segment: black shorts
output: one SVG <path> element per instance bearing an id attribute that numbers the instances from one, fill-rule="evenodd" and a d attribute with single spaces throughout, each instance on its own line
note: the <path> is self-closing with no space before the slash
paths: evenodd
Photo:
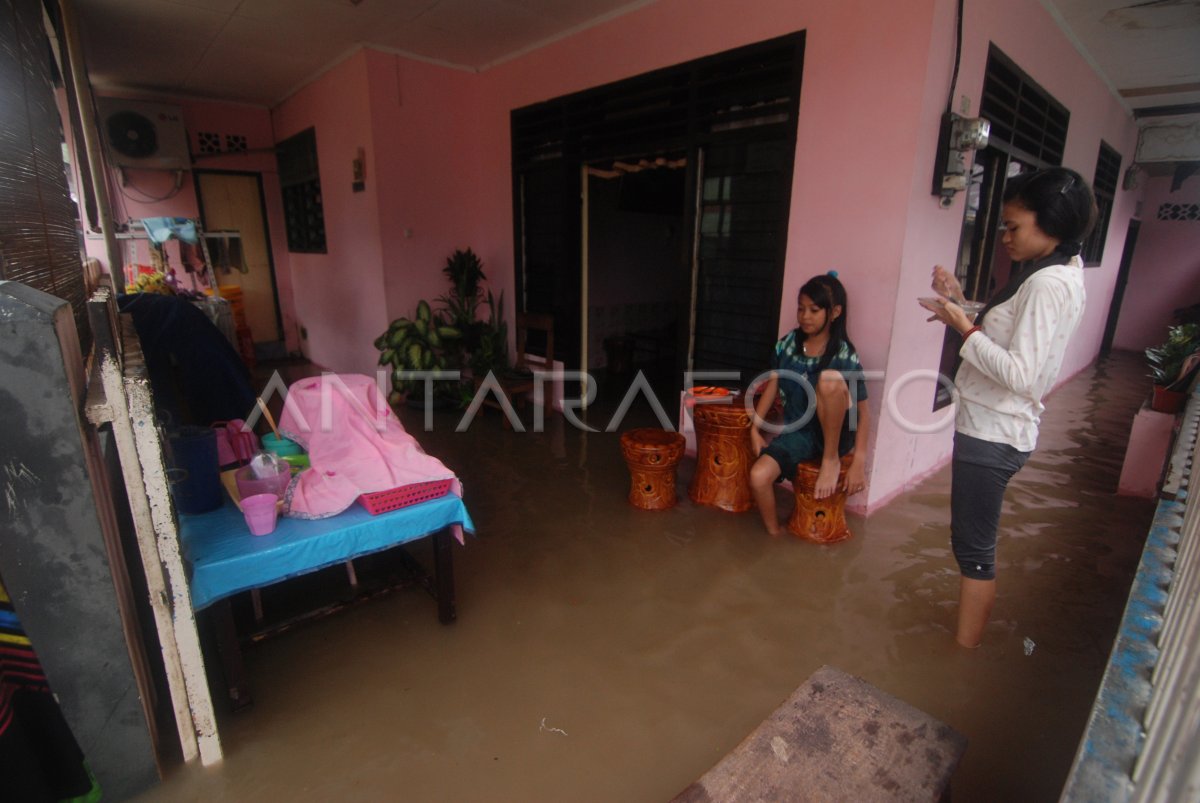
<path id="1" fill-rule="evenodd" d="M 991 581 L 995 576 L 995 555 L 998 529 L 1004 493 L 1011 478 L 1025 463 L 1031 452 L 1022 452 L 1010 445 L 986 441 L 956 432 L 954 438 L 951 499 L 951 545 L 963 577 Z"/>

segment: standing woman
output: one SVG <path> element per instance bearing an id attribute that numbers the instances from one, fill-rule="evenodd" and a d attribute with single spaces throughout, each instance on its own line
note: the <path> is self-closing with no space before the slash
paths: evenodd
<path id="1" fill-rule="evenodd" d="M 1014 263 L 1011 278 L 972 322 L 955 301 L 963 301 L 962 289 L 954 275 L 940 266 L 934 267 L 932 288 L 945 298 L 925 305 L 937 319 L 962 335 L 961 364 L 954 379 L 958 391 L 952 471 L 951 543 L 962 574 L 956 640 L 963 647 L 978 647 L 995 601 L 995 548 L 1003 496 L 1008 483 L 1035 449 L 1043 398 L 1057 378 L 1070 337 L 1082 319 L 1085 297 L 1080 250 L 1095 220 L 1096 210 L 1093 194 L 1081 176 L 1068 168 L 1053 168 L 1017 175 L 1007 181 L 1002 207 L 1003 244 Z"/>

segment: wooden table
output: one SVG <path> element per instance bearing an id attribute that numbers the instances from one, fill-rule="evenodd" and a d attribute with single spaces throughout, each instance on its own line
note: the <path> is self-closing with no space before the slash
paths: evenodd
<path id="1" fill-rule="evenodd" d="M 204 514 L 179 516 L 181 545 L 190 571 L 191 595 L 193 610 L 212 609 L 220 656 L 234 707 L 242 707 L 251 701 L 242 663 L 238 637 L 228 600 L 238 592 L 251 591 L 430 536 L 434 554 L 432 577 L 422 572 L 416 578 L 437 599 L 439 620 L 448 624 L 456 619 L 451 542 L 452 536 L 461 539 L 461 530 L 474 531 L 473 523 L 460 496 L 448 495 L 373 517 L 357 503 L 335 517 L 313 520 L 281 517 L 274 532 L 264 536 L 251 536 L 239 509 L 227 498 L 222 508 Z M 345 605 L 325 606 L 301 618 L 328 613 Z M 295 623 L 293 619 L 271 630 L 276 633 Z M 270 634 L 264 631 L 253 635 L 255 640 Z M 351 583 L 355 584 L 353 566 L 349 564 Z"/>

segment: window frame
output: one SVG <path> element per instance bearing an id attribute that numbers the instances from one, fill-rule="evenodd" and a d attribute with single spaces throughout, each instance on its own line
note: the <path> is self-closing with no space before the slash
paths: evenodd
<path id="1" fill-rule="evenodd" d="M 1101 265 L 1110 221 L 1116 195 L 1120 182 L 1120 171 L 1123 158 L 1119 152 L 1102 139 L 1098 151 L 1097 161 L 1092 186 L 1097 208 L 1097 217 L 1092 231 L 1084 242 L 1082 254 L 1085 267 L 1097 267 Z"/>

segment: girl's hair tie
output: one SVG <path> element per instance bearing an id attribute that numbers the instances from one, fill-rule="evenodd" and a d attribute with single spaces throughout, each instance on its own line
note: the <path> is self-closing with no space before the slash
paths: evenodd
<path id="1" fill-rule="evenodd" d="M 835 270 L 829 270 L 828 272 L 827 270 L 827 275 L 833 278 L 837 278 L 839 273 Z"/>

